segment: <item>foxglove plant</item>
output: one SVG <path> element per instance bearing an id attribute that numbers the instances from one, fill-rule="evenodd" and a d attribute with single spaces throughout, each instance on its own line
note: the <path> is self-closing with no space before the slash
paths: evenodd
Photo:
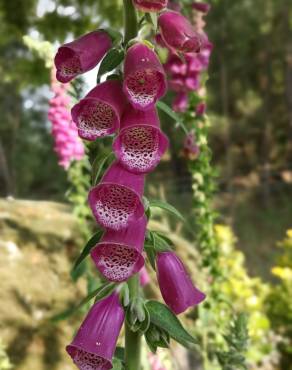
<path id="1" fill-rule="evenodd" d="M 102 158 L 96 176 L 97 158 L 93 164 L 93 185 L 89 192 L 88 203 L 100 228 L 89 241 L 75 265 L 75 269 L 89 253 L 95 266 L 107 282 L 86 298 L 85 303 L 96 295 L 96 302 L 67 350 L 77 367 L 82 370 L 106 370 L 112 368 L 115 344 L 125 315 L 125 351 L 120 368 L 125 364 L 125 370 L 140 370 L 140 356 L 141 336 L 144 335 L 151 350 L 155 352 L 158 346 L 168 346 L 170 336 L 186 346 L 194 342 L 194 338 L 187 333 L 175 315 L 199 304 L 206 297 L 193 284 L 182 263 L 177 256 L 173 253 L 167 237 L 147 229 L 147 223 L 151 213 L 152 202 L 143 197 L 145 175 L 155 169 L 169 145 L 168 139 L 162 132 L 156 108 L 157 101 L 164 96 L 167 90 L 166 73 L 152 44 L 138 37 L 138 26 L 150 19 L 143 15 L 138 23 L 136 8 L 145 12 L 163 12 L 158 15 L 158 22 L 163 42 L 171 49 L 172 54 L 184 52 L 186 60 L 192 58 L 186 53 L 198 53 L 202 48 L 204 38 L 180 13 L 164 10 L 168 2 L 163 0 L 124 0 L 125 32 L 122 43 L 119 36 L 112 42 L 113 32 L 104 30 L 90 33 L 60 48 L 55 59 L 58 80 L 65 82 L 101 63 L 98 74 L 98 81 L 106 73 L 116 70 L 105 82 L 100 83 L 72 108 L 72 118 L 76 125 L 81 138 L 91 141 L 107 136 L 114 136 L 112 148 L 116 158 L 98 182 L 99 174 L 109 157 Z M 146 301 L 141 293 L 139 278 L 143 272 L 146 255 L 157 274 L 161 293 L 167 305 L 154 301 Z M 188 67 L 193 75 L 187 77 L 184 83 L 189 90 L 197 86 L 196 63 L 190 60 Z M 156 201 L 155 205 L 179 215 L 170 205 Z M 123 68 L 119 67 L 124 56 Z M 112 55 L 116 56 L 115 60 L 109 60 Z"/>

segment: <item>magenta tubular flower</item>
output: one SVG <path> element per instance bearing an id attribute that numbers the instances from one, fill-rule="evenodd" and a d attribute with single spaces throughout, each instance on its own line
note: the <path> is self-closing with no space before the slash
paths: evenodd
<path id="1" fill-rule="evenodd" d="M 161 35 L 164 41 L 168 46 L 172 50 L 181 52 L 185 53 L 194 52 L 199 52 L 201 48 L 202 42 L 201 35 L 197 32 L 195 30 L 191 23 L 183 16 L 180 13 L 172 11 L 166 11 L 160 15 L 158 19 L 158 23 L 160 30 Z"/>
<path id="2" fill-rule="evenodd" d="M 73 121 L 75 122 L 78 128 L 79 136 L 88 140 L 93 141 L 97 138 L 113 134 L 114 132 L 118 130 L 120 123 L 120 118 L 126 104 L 126 99 L 123 93 L 121 82 L 114 80 L 109 80 L 98 85 L 87 94 L 86 97 L 73 107 L 71 112 Z"/>
<path id="3" fill-rule="evenodd" d="M 141 11 L 146 12 L 158 12 L 165 8 L 167 6 L 168 0 L 133 0 L 135 7 Z"/>
<path id="4" fill-rule="evenodd" d="M 88 199 L 91 208 L 97 222 L 102 226 L 110 229 L 119 230 L 128 226 L 132 221 L 136 221 L 142 217 L 144 213 L 144 207 L 141 198 L 144 188 L 144 175 L 136 175 L 125 170 L 118 162 L 114 162 L 106 172 L 101 181 L 98 185 L 91 189 Z"/>
<path id="5" fill-rule="evenodd" d="M 203 2 L 195 2 L 191 4 L 192 8 L 202 13 L 206 14 L 210 11 L 211 7 L 211 5 Z"/>
<path id="6" fill-rule="evenodd" d="M 161 293 L 165 302 L 175 314 L 180 314 L 190 307 L 198 304 L 205 299 L 205 295 L 194 286 L 180 259 L 172 252 L 164 252 L 157 255 L 157 275 Z"/>
<path id="7" fill-rule="evenodd" d="M 158 164 L 162 156 L 167 149 L 169 143 L 167 138 L 160 129 L 159 124 L 159 118 L 155 108 L 147 111 L 142 111 L 136 110 L 129 105 L 122 119 L 120 132 L 113 144 L 113 149 L 120 163 L 129 171 L 135 173 L 146 173 L 152 171 Z"/>
<path id="8" fill-rule="evenodd" d="M 102 239 L 92 251 L 91 256 L 96 266 L 103 276 L 104 275 L 109 281 L 120 282 L 125 281 L 140 270 L 144 264 L 144 259 L 141 253 L 143 249 L 145 237 L 147 221 L 145 216 L 139 220 L 129 224 L 127 228 L 119 231 L 107 230 Z"/>
<path id="9" fill-rule="evenodd" d="M 93 305 L 77 333 L 71 344 L 66 347 L 68 353 L 77 367 L 81 370 L 108 370 L 112 368 L 112 358 L 115 350 L 118 337 L 124 321 L 124 311 L 119 301 L 119 297 L 115 292 L 113 294 L 98 302 Z"/>
<path id="10" fill-rule="evenodd" d="M 78 75 L 86 72 L 94 68 L 99 63 L 106 53 L 112 46 L 112 42 L 110 37 L 105 31 L 93 31 L 75 40 L 60 47 L 55 57 L 55 64 L 57 71 L 56 77 L 60 82 L 65 83 L 69 82 Z"/>
<path id="11" fill-rule="evenodd" d="M 138 43 L 128 49 L 125 61 L 124 72 L 124 91 L 133 107 L 140 110 L 147 110 L 152 108 L 158 99 L 162 97 L 166 92 L 166 85 L 167 87 L 165 72 L 155 52 L 145 45 L 146 44 Z"/>
<path id="12" fill-rule="evenodd" d="M 182 93 L 178 93 L 175 98 L 172 104 L 172 107 L 175 112 L 185 112 L 188 106 L 188 94 L 183 92 Z"/>

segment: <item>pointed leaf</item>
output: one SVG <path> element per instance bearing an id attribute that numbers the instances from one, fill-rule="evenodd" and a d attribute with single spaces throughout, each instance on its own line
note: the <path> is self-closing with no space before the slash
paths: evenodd
<path id="1" fill-rule="evenodd" d="M 175 216 L 179 219 L 184 222 L 185 220 L 184 218 L 178 210 L 174 207 L 168 203 L 163 201 L 157 200 L 153 200 L 149 201 L 150 208 L 153 207 L 160 208 L 166 211 Z"/>
<path id="2" fill-rule="evenodd" d="M 151 322 L 160 328 L 164 330 L 169 333 L 170 337 L 171 337 L 178 342 L 184 346 L 188 348 L 190 343 L 197 343 L 196 339 L 189 334 L 184 328 L 181 323 L 171 310 L 165 305 L 159 302 L 155 301 L 149 301 L 145 304 L 150 314 Z"/>
<path id="3" fill-rule="evenodd" d="M 60 321 L 66 319 L 78 311 L 78 310 L 95 297 L 95 301 L 99 300 L 106 297 L 107 296 L 115 289 L 115 284 L 113 283 L 109 283 L 107 282 L 100 286 L 96 289 L 87 295 L 79 304 L 56 315 L 51 318 L 51 320 L 55 322 Z"/>
<path id="4" fill-rule="evenodd" d="M 101 155 L 96 157 L 92 165 L 92 185 L 95 186 L 98 182 L 103 169 L 105 165 L 108 160 L 113 160 L 114 158 L 114 157 L 113 153 L 102 153 Z"/>
<path id="5" fill-rule="evenodd" d="M 150 264 L 154 271 L 156 271 L 156 266 L 155 264 L 156 254 L 152 244 L 145 243 L 144 248 L 145 251 Z"/>
<path id="6" fill-rule="evenodd" d="M 71 276 L 79 266 L 89 254 L 91 250 L 100 240 L 103 234 L 103 230 L 98 230 L 89 240 L 82 251 L 80 255 L 76 261 L 72 270 Z"/>
<path id="7" fill-rule="evenodd" d="M 110 72 L 120 65 L 124 58 L 124 51 L 121 49 L 112 48 L 106 55 L 102 61 L 99 68 L 98 75 L 96 76 L 100 77 L 104 74 Z"/>
<path id="8" fill-rule="evenodd" d="M 123 364 L 120 359 L 116 358 L 113 358 L 112 365 L 113 365 L 112 370 L 122 370 L 124 369 Z"/>
<path id="9" fill-rule="evenodd" d="M 159 236 L 156 232 L 152 232 L 155 243 L 154 242 L 154 247 L 157 252 L 171 251 L 172 249 L 168 242 L 164 239 Z"/>
<path id="10" fill-rule="evenodd" d="M 161 101 L 158 101 L 156 105 L 158 109 L 159 109 L 169 116 L 177 123 L 180 125 L 185 133 L 188 134 L 188 131 L 185 126 L 181 119 L 168 105 Z"/>
<path id="11" fill-rule="evenodd" d="M 114 357 L 120 359 L 118 360 L 124 361 L 125 355 L 125 348 L 118 346 L 117 345 L 114 355 Z"/>

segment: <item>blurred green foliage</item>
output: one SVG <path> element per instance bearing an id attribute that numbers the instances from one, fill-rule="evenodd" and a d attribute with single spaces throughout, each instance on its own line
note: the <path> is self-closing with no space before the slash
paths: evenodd
<path id="1" fill-rule="evenodd" d="M 278 263 L 272 270 L 272 274 L 280 280 L 280 284 L 273 285 L 269 294 L 266 300 L 267 310 L 272 326 L 281 336 L 281 340 L 279 344 L 280 349 L 284 355 L 282 359 L 282 368 L 292 369 L 292 290 L 292 230 L 288 230 L 286 238 L 278 244 L 278 247 L 282 249 L 283 253 L 278 259 Z"/>

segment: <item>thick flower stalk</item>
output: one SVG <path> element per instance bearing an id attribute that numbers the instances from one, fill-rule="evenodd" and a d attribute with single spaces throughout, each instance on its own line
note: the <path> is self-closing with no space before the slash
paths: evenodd
<path id="1" fill-rule="evenodd" d="M 80 74 L 84 73 L 94 68 L 101 60 L 112 45 L 112 41 L 109 35 L 103 31 L 93 31 L 75 40 L 60 47 L 55 57 L 55 64 L 57 71 L 56 76 L 59 81 L 63 83 L 67 83 Z"/>
<path id="2" fill-rule="evenodd" d="M 50 102 L 49 101 L 50 107 L 48 113 L 48 117 L 52 125 L 52 133 L 55 142 L 54 149 L 58 157 L 58 164 L 67 170 L 73 160 L 81 160 L 85 154 L 84 146 L 78 135 L 77 129 L 75 125 L 72 121 L 69 108 L 71 100 L 68 94 L 68 87 L 60 84 L 53 78 L 51 88 L 54 95 Z"/>
<path id="3" fill-rule="evenodd" d="M 76 365 L 81 370 L 108 370 L 112 368 L 112 360 L 119 334 L 124 321 L 124 311 L 119 301 L 119 297 L 117 293 L 113 293 L 112 295 L 94 304 L 85 319 L 71 344 L 66 347 L 67 352 L 71 357 Z"/>

